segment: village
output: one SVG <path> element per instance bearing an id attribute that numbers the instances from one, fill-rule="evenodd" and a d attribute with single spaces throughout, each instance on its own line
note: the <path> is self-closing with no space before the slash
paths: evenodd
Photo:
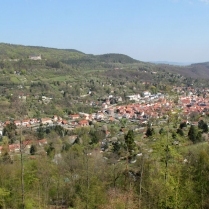
<path id="1" fill-rule="evenodd" d="M 39 118 L 41 119 L 34 118 L 10 120 L 0 123 L 0 134 L 2 137 L 4 127 L 12 122 L 18 129 L 29 129 L 35 131 L 41 126 L 46 127 L 60 126 L 67 130 L 73 130 L 79 128 L 92 126 L 93 124 L 98 123 L 109 124 L 119 122 L 124 119 L 135 123 L 135 131 L 139 130 L 142 127 L 146 127 L 148 123 L 150 124 L 161 125 L 166 123 L 170 114 L 178 114 L 178 116 L 182 121 L 186 121 L 187 124 L 192 124 L 197 125 L 199 119 L 194 118 L 195 114 L 202 115 L 202 116 L 208 113 L 209 107 L 209 100 L 207 96 L 208 90 L 204 90 L 206 96 L 197 95 L 196 89 L 190 88 L 186 96 L 184 91 L 179 87 L 174 87 L 173 91 L 177 92 L 179 96 L 173 96 L 165 95 L 161 93 L 157 93 L 153 95 L 148 91 L 144 91 L 141 95 L 139 94 L 127 96 L 127 98 L 131 103 L 123 105 L 110 104 L 110 99 L 114 96 L 110 95 L 106 98 L 106 101 L 101 104 L 101 110 L 91 114 L 80 112 L 76 114 L 71 114 L 64 118 L 56 115 L 46 118 Z M 20 150 L 20 142 L 16 142 L 9 145 L 9 153 L 18 153 Z M 34 144 L 33 140 L 27 139 L 24 143 L 25 151 L 28 155 L 32 144 Z M 37 140 L 36 144 L 41 147 L 47 144 L 47 139 Z M 75 135 L 70 137 L 71 144 L 75 141 L 76 137 Z M 110 136 L 109 130 L 106 130 L 106 137 Z M 0 154 L 3 147 L 0 145 Z"/>

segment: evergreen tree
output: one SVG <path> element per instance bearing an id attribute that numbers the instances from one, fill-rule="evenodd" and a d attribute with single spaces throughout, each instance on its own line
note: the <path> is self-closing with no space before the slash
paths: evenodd
<path id="1" fill-rule="evenodd" d="M 112 149 L 114 153 L 118 153 L 120 149 L 120 144 L 117 140 L 117 142 L 114 142 L 112 143 L 113 147 Z"/>
<path id="2" fill-rule="evenodd" d="M 9 139 L 9 143 L 13 143 L 16 135 L 17 135 L 16 130 L 17 128 L 15 124 L 13 123 L 9 123 L 11 124 L 8 124 L 4 127 L 3 132 L 3 136 L 7 136 Z"/>
<path id="3" fill-rule="evenodd" d="M 43 139 L 45 135 L 45 131 L 43 127 L 42 126 L 41 124 L 40 126 L 37 130 L 37 135 L 38 139 Z"/>
<path id="4" fill-rule="evenodd" d="M 183 130 L 180 128 L 178 128 L 176 133 L 180 135 L 180 136 L 184 136 Z"/>
<path id="5" fill-rule="evenodd" d="M 134 141 L 134 134 L 133 130 L 129 130 L 127 134 L 125 136 L 125 143 L 129 153 L 131 154 L 132 150 L 134 150 L 134 149 L 136 145 Z"/>
<path id="6" fill-rule="evenodd" d="M 149 127 L 148 127 L 146 132 L 146 136 L 149 137 L 149 136 L 153 136 L 155 132 L 153 128 Z"/>
<path id="7" fill-rule="evenodd" d="M 208 127 L 207 123 L 202 120 L 201 119 L 198 123 L 198 128 L 203 130 L 202 131 L 202 132 L 207 133 L 208 131 Z"/>
<path id="8" fill-rule="evenodd" d="M 198 129 L 193 125 L 192 124 L 189 130 L 188 135 L 188 136 L 190 140 L 194 143 L 197 143 L 202 141 L 202 135 L 200 131 L 198 131 Z"/>
<path id="9" fill-rule="evenodd" d="M 196 137 L 196 142 L 200 142 L 203 141 L 202 135 L 201 131 L 198 131 Z"/>
<path id="10" fill-rule="evenodd" d="M 207 123 L 204 123 L 202 127 L 202 129 L 204 133 L 208 133 L 208 129 L 209 131 Z"/>
<path id="11" fill-rule="evenodd" d="M 182 122 L 179 126 L 179 129 L 183 129 L 184 127 L 188 127 L 187 126 L 186 122 Z"/>
<path id="12" fill-rule="evenodd" d="M 191 125 L 190 130 L 189 128 L 188 136 L 190 140 L 194 143 L 196 140 L 196 132 L 197 132 L 194 125 Z"/>
<path id="13" fill-rule="evenodd" d="M 164 128 L 160 128 L 159 133 L 161 135 L 162 135 L 166 134 L 166 130 L 165 132 Z"/>
<path id="14" fill-rule="evenodd" d="M 37 147 L 35 145 L 31 145 L 30 152 L 31 155 L 35 155 L 36 151 L 37 151 Z"/>
<path id="15" fill-rule="evenodd" d="M 203 120 L 200 120 L 198 123 L 198 127 L 199 129 L 203 129 L 203 127 L 205 123 Z"/>
<path id="16" fill-rule="evenodd" d="M 51 142 L 48 147 L 46 151 L 47 151 L 47 155 L 51 157 L 54 157 L 55 153 L 55 149 L 53 143 Z"/>

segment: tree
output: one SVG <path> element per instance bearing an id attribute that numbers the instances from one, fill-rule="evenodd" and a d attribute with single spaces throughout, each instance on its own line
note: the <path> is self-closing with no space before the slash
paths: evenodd
<path id="1" fill-rule="evenodd" d="M 204 133 L 208 133 L 209 130 L 208 127 L 207 123 L 204 123 L 202 129 Z"/>
<path id="2" fill-rule="evenodd" d="M 58 125 L 56 125 L 54 129 L 57 134 L 59 134 L 59 136 L 64 137 L 65 136 L 67 132 L 62 126 Z"/>
<path id="3" fill-rule="evenodd" d="M 184 136 L 184 133 L 182 129 L 180 128 L 178 128 L 176 133 L 180 135 L 180 136 Z"/>
<path id="4" fill-rule="evenodd" d="M 201 120 L 198 122 L 198 128 L 201 129 L 203 128 L 204 122 L 205 121 Z"/>
<path id="5" fill-rule="evenodd" d="M 53 143 L 51 142 L 48 147 L 46 151 L 47 151 L 47 155 L 51 157 L 54 157 L 55 153 L 55 149 Z"/>
<path id="6" fill-rule="evenodd" d="M 120 149 L 120 147 L 121 147 L 119 142 L 117 141 L 115 142 L 113 142 L 112 145 L 113 145 L 112 150 L 114 153 L 118 153 Z"/>
<path id="7" fill-rule="evenodd" d="M 164 128 L 160 128 L 159 133 L 161 135 L 162 135 L 166 134 L 166 130 L 165 132 Z"/>
<path id="8" fill-rule="evenodd" d="M 200 131 L 198 131 L 197 127 L 196 127 L 193 125 L 192 124 L 189 130 L 188 135 L 188 136 L 190 140 L 194 143 L 198 143 L 198 142 L 202 141 L 202 135 Z"/>
<path id="9" fill-rule="evenodd" d="M 188 136 L 191 141 L 194 142 L 196 141 L 196 133 L 197 135 L 196 131 L 197 132 L 194 125 L 191 125 L 190 130 L 189 128 Z"/>
<path id="10" fill-rule="evenodd" d="M 9 140 L 7 136 L 3 136 L 2 142 L 3 141 L 1 153 L 2 161 L 4 163 L 12 163 L 12 162 L 9 152 Z"/>
<path id="11" fill-rule="evenodd" d="M 156 94 L 157 92 L 156 87 L 155 86 L 151 86 L 150 89 L 150 90 L 152 94 Z"/>
<path id="12" fill-rule="evenodd" d="M 136 143 L 134 141 L 134 134 L 133 130 L 129 130 L 127 134 L 126 134 L 124 138 L 125 138 L 125 142 L 128 152 L 131 154 L 134 149 L 135 149 L 136 145 Z"/>
<path id="13" fill-rule="evenodd" d="M 40 126 L 37 130 L 37 135 L 38 139 L 43 139 L 45 134 L 45 131 L 43 127 L 42 126 L 41 124 Z"/>
<path id="14" fill-rule="evenodd" d="M 207 123 L 202 120 L 201 119 L 198 123 L 198 127 L 200 130 L 201 128 L 203 132 L 206 133 L 208 132 L 208 127 Z"/>
<path id="15" fill-rule="evenodd" d="M 36 151 L 37 151 L 37 147 L 35 145 L 31 145 L 30 152 L 31 155 L 35 155 Z"/>
<path id="16" fill-rule="evenodd" d="M 4 127 L 3 132 L 3 136 L 7 136 L 10 140 L 12 143 L 14 139 L 14 138 L 17 133 L 16 132 L 17 127 L 16 126 L 14 123 L 9 123 L 11 124 L 8 124 Z"/>
<path id="17" fill-rule="evenodd" d="M 146 134 L 147 137 L 153 136 L 155 132 L 154 133 L 154 129 L 149 126 L 147 129 Z"/>
<path id="18" fill-rule="evenodd" d="M 105 137 L 105 131 L 101 129 L 93 130 L 92 128 L 89 133 L 91 138 L 91 140 L 90 144 L 97 144 L 101 139 L 102 141 Z"/>
<path id="19" fill-rule="evenodd" d="M 186 122 L 182 122 L 181 124 L 180 122 L 179 128 L 182 129 L 185 127 L 187 127 L 187 126 Z"/>

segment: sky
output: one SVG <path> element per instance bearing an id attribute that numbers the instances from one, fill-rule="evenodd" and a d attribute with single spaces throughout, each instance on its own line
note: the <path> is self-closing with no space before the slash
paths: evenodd
<path id="1" fill-rule="evenodd" d="M 83 52 L 87 54 L 95 54 L 116 53 L 125 54 L 141 61 L 163 61 L 188 63 L 203 62 L 209 61 L 209 0 L 0 0 L 0 42 L 5 43 L 25 45 L 50 47 L 64 49 L 75 49 Z"/>

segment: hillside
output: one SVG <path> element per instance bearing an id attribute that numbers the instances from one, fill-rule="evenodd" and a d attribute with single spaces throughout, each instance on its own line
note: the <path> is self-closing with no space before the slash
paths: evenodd
<path id="1" fill-rule="evenodd" d="M 132 58 L 126 55 L 121 54 L 117 54 L 109 53 L 111 54 L 98 55 L 97 54 L 96 59 L 101 62 L 114 63 L 120 63 L 124 64 L 131 63 L 138 63 L 139 61 Z"/>
<path id="2" fill-rule="evenodd" d="M 182 75 L 187 76 L 185 77 L 197 78 L 201 78 L 208 79 L 209 77 L 209 64 L 207 61 L 206 63 L 202 63 L 192 64 L 188 66 L 184 66 L 178 67 L 174 66 L 170 66 L 170 69 L 174 70 L 173 71 L 173 72 L 180 73 Z"/>
<path id="3" fill-rule="evenodd" d="M 33 46 L 26 46 L 20 45 L 8 44 L 0 43 L 0 60 L 9 59 L 26 59 L 30 56 L 39 55 L 41 55 L 43 59 L 51 59 L 62 60 L 60 59 L 79 58 L 81 57 L 85 54 L 76 50 L 70 49 L 59 49 L 43 47 Z"/>
<path id="4" fill-rule="evenodd" d="M 147 63 L 136 60 L 126 55 L 113 53 L 106 54 L 100 55 L 94 55 L 86 54 L 77 50 L 73 49 L 60 49 L 43 47 L 35 46 L 27 46 L 10 44 L 0 43 L 0 60 L 11 60 L 9 61 L 16 60 L 27 60 L 31 56 L 36 56 L 41 55 L 42 60 L 46 60 L 56 62 L 61 62 L 75 67 L 76 68 L 80 67 L 81 68 L 95 69 L 97 68 L 101 69 L 102 68 L 108 69 L 116 67 L 122 67 L 122 65 L 127 65 L 132 64 L 136 67 L 137 63 L 140 68 L 148 69 L 152 71 L 164 72 L 175 73 L 180 74 L 186 77 L 197 78 L 202 78 L 206 79 L 209 78 L 209 62 L 193 64 L 186 66 L 178 66 L 167 64 L 159 64 Z"/>
<path id="5" fill-rule="evenodd" d="M 56 59 L 56 61 L 61 60 L 65 61 L 67 60 L 71 60 L 72 62 L 76 60 L 89 62 L 93 61 L 109 63 L 135 63 L 139 62 L 126 55 L 120 54 L 113 54 L 95 55 L 97 56 L 92 55 L 88 55 L 84 53 L 74 49 L 61 49 L 51 48 L 36 46 L 27 46 L 10 44 L 0 43 L 0 60 L 13 59 L 26 59 L 30 57 L 28 56 L 34 56 L 41 55 L 43 60 L 44 59 Z"/>

